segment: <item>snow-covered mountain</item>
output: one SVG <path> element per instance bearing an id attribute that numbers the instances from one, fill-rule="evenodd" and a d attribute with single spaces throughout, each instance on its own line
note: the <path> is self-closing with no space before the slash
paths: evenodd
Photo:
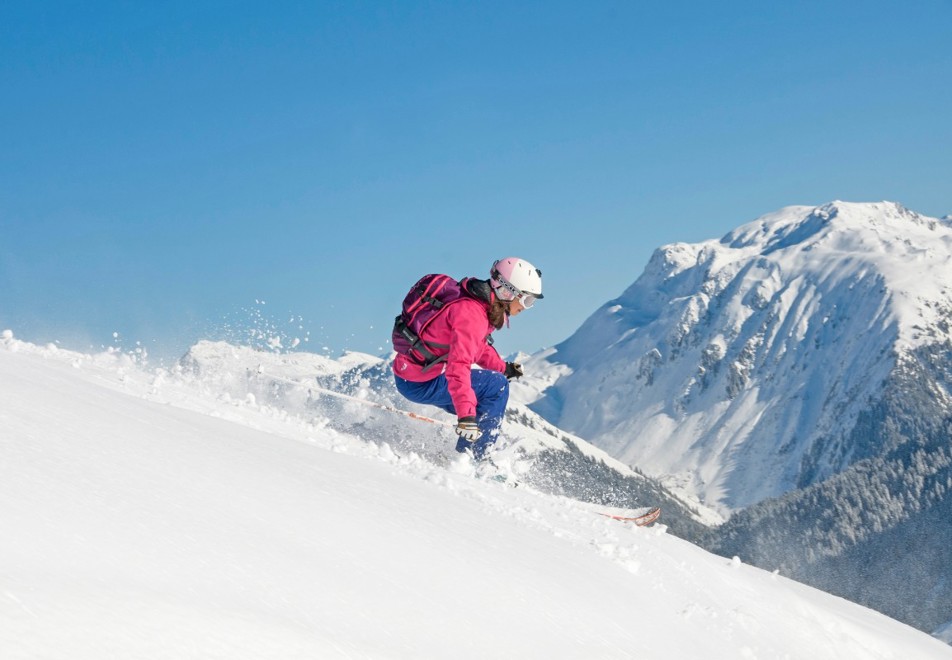
<path id="1" fill-rule="evenodd" d="M 895 203 L 855 204 L 836 202 L 815 208 L 790 207 L 746 224 L 719 240 L 666 246 L 656 251 L 641 277 L 619 298 L 604 305 L 566 342 L 528 361 L 524 400 L 550 421 L 589 440 L 615 456 L 731 515 L 729 522 L 699 540 L 717 553 L 739 554 L 756 565 L 778 568 L 811 584 L 871 606 L 928 631 L 952 619 L 952 318 L 952 222 L 919 215 Z"/>
<path id="2" fill-rule="evenodd" d="M 859 204 L 836 202 L 819 207 L 789 207 L 747 223 L 719 240 L 666 246 L 656 250 L 643 274 L 620 297 L 605 304 L 567 341 L 536 357 L 527 368 L 528 380 L 540 373 L 531 407 L 551 422 L 590 441 L 618 459 L 698 496 L 702 501 L 727 513 L 823 480 L 864 459 L 888 452 L 896 442 L 884 436 L 882 408 L 894 390 L 923 403 L 918 413 L 937 417 L 949 412 L 952 380 L 948 355 L 952 331 L 952 223 L 922 216 L 894 203 Z"/>
<path id="3" fill-rule="evenodd" d="M 179 368 L 155 369 L 117 351 L 92 356 L 19 342 L 7 331 L 0 340 L 0 636 L 0 656 L 5 660 L 135 658 L 394 658 L 803 658 L 903 659 L 952 658 L 949 646 L 885 616 L 738 561 L 715 556 L 666 533 L 664 525 L 635 529 L 597 515 L 591 504 L 475 478 L 466 461 L 440 461 L 436 428 L 416 422 L 391 442 L 381 441 L 373 407 L 305 388 L 303 379 L 339 377 L 375 359 L 352 355 L 337 363 L 302 354 L 278 357 L 210 343 L 197 347 Z M 337 429 L 362 415 L 372 439 Z"/>

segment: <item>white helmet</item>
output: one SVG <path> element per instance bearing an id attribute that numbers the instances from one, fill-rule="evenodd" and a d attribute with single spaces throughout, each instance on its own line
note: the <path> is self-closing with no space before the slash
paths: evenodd
<path id="1" fill-rule="evenodd" d="M 543 298 L 541 271 L 525 260 L 513 256 L 495 261 L 490 271 L 491 278 L 490 282 L 493 289 L 499 299 L 505 301 L 519 300 L 525 308 L 531 307 L 535 300 Z"/>

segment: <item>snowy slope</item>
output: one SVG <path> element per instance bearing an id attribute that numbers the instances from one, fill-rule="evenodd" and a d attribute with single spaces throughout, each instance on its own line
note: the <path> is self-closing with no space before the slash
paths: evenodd
<path id="1" fill-rule="evenodd" d="M 952 644 L 952 620 L 943 626 L 934 633 L 937 638 L 947 643 Z"/>
<path id="2" fill-rule="evenodd" d="M 88 356 L 18 342 L 7 333 L 0 345 L 0 528 L 0 657 L 5 659 L 202 658 L 725 658 L 952 658 L 952 649 L 937 640 L 873 612 L 763 571 L 706 553 L 665 533 L 664 527 L 633 529 L 593 514 L 590 506 L 474 478 L 464 463 L 442 465 L 334 430 L 329 417 L 300 418 L 249 397 L 222 396 L 217 384 L 191 374 L 145 368 L 119 353 Z"/>
<path id="3" fill-rule="evenodd" d="M 859 204 L 836 202 L 820 207 L 789 207 L 746 224 L 719 240 L 665 246 L 656 251 L 641 277 L 617 299 L 604 304 L 568 341 L 530 360 L 526 402 L 550 421 L 590 441 L 622 461 L 661 478 L 726 513 L 819 481 L 884 448 L 847 440 L 867 413 L 881 401 L 885 386 L 906 365 L 924 361 L 915 352 L 946 345 L 952 338 L 952 227 L 948 221 L 924 217 L 893 203 Z M 952 408 L 944 367 L 922 381 L 922 394 L 934 400 L 937 415 Z"/>
<path id="4" fill-rule="evenodd" d="M 439 465 L 446 465 L 459 456 L 454 450 L 456 438 L 451 429 L 456 419 L 432 407 L 412 405 L 395 391 L 390 360 L 353 352 L 334 360 L 308 353 L 263 351 L 221 342 L 201 341 L 191 348 L 176 368 L 179 377 L 190 381 L 198 388 L 229 399 L 250 400 L 299 418 L 319 413 L 327 417 L 329 428 L 380 444 L 386 444 L 399 453 L 414 452 Z M 689 503 L 584 440 L 555 427 L 513 399 L 506 412 L 502 436 L 495 446 L 494 461 L 526 483 L 546 492 L 619 507 L 658 505 L 665 507 L 667 524 L 683 538 L 695 539 L 704 525 L 722 521 L 717 514 L 693 502 Z M 398 408 L 435 420 L 427 429 L 418 421 L 381 408 Z"/>

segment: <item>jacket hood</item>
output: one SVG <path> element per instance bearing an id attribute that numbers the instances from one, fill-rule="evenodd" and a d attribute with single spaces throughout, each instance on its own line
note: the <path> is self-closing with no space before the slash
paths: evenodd
<path id="1" fill-rule="evenodd" d="M 470 296 L 489 304 L 492 300 L 492 289 L 488 280 L 484 280 L 473 278 L 465 278 L 460 283 L 464 291 Z"/>

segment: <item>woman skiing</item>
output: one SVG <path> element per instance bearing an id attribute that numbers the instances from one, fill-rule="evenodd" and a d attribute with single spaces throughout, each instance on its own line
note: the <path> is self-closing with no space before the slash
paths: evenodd
<path id="1" fill-rule="evenodd" d="M 493 263 L 488 281 L 468 277 L 451 285 L 458 288 L 452 302 L 437 302 L 435 315 L 423 326 L 413 347 L 401 353 L 395 340 L 398 353 L 393 364 L 396 387 L 400 394 L 416 403 L 434 405 L 458 417 L 455 431 L 459 438 L 456 448 L 459 452 L 470 451 L 476 459 L 481 459 L 497 438 L 509 396 L 509 380 L 522 376 L 522 366 L 514 362 L 504 362 L 492 345 L 491 333 L 543 297 L 541 271 L 525 260 L 509 256 Z M 433 302 L 433 298 L 423 294 L 424 301 Z M 412 341 L 417 338 L 411 333 L 404 336 Z"/>

